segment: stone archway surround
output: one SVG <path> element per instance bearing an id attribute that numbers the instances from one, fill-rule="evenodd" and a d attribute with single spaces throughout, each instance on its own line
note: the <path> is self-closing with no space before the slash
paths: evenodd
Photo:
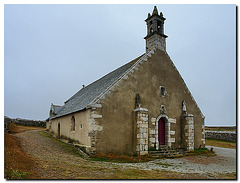
<path id="1" fill-rule="evenodd" d="M 170 128 L 170 124 L 168 116 L 164 114 L 160 114 L 156 119 L 155 124 L 155 139 L 156 147 L 157 151 L 159 148 L 158 133 L 158 123 L 161 118 L 164 118 L 165 124 L 165 145 L 166 145 L 170 147 L 171 147 Z"/>

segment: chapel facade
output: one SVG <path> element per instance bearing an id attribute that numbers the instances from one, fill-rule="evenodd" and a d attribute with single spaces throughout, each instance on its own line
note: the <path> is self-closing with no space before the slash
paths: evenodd
<path id="1" fill-rule="evenodd" d="M 166 51 L 166 39 L 167 37 L 164 33 L 164 25 L 165 19 L 162 13 L 158 13 L 156 5 L 151 15 L 150 12 L 146 20 L 147 28 L 147 34 L 145 38 L 146 44 L 146 52 L 140 56 L 89 85 L 83 88 L 65 102 L 63 106 L 51 105 L 49 121 L 47 123 L 47 130 L 56 137 L 60 138 L 71 139 L 77 143 L 89 154 L 100 153 L 110 153 L 133 154 L 144 155 L 153 150 L 157 150 L 163 146 L 167 146 L 176 149 L 183 149 L 190 151 L 201 147 L 205 147 L 204 122 L 204 117 L 202 113 L 180 74 L 172 61 Z"/>

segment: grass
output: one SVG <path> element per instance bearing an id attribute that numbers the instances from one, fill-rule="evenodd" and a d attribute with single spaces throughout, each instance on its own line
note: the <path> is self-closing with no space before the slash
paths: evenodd
<path id="1" fill-rule="evenodd" d="M 14 134 L 15 133 L 23 132 L 28 130 L 43 129 L 45 128 L 40 127 L 34 127 L 17 125 L 13 123 L 10 123 L 8 129 L 9 134 L 8 132 L 4 132 L 4 178 L 8 180 L 23 179 L 39 179 L 39 177 L 37 174 L 36 169 L 34 169 L 36 165 L 36 162 L 28 155 L 23 151 L 20 145 L 20 141 L 14 136 L 10 134 L 10 133 Z"/>
<path id="2" fill-rule="evenodd" d="M 147 171 L 149 170 L 131 169 L 124 169 L 126 170 L 118 169 L 114 169 L 112 174 L 106 177 L 106 179 L 119 179 L 130 180 L 134 179 L 151 180 L 162 180 L 181 179 L 186 179 L 186 174 L 179 173 L 177 172 L 173 172 L 162 170 L 155 170 Z"/>
<path id="3" fill-rule="evenodd" d="M 205 139 L 205 145 L 209 146 L 213 146 L 227 148 L 231 148 L 236 149 L 236 142 L 225 141 L 223 140 L 209 139 Z"/>
<path id="4" fill-rule="evenodd" d="M 203 148 L 199 149 L 194 149 L 194 151 L 187 152 L 185 155 L 186 156 L 200 156 L 198 155 L 205 156 L 216 156 L 215 152 L 213 151 L 211 151 L 206 148 Z"/>
<path id="5" fill-rule="evenodd" d="M 17 125 L 13 123 L 10 123 L 8 129 L 9 132 L 15 134 L 13 133 L 18 133 L 30 130 L 40 129 L 41 130 L 45 130 L 45 128 L 43 127 L 37 127 L 27 126 Z"/>
<path id="6" fill-rule="evenodd" d="M 236 131 L 236 126 L 228 127 L 215 127 L 205 126 L 205 130 L 220 131 Z"/>
<path id="7" fill-rule="evenodd" d="M 23 179 L 27 179 L 29 174 L 30 176 L 31 174 L 32 173 L 26 172 L 21 171 L 17 169 L 13 170 L 15 169 L 11 170 L 6 170 L 4 171 L 4 175 L 5 179 L 10 180 Z"/>
<path id="8" fill-rule="evenodd" d="M 123 171 L 120 170 L 119 172 L 119 170 L 113 175 L 112 176 L 113 179 L 156 179 L 156 178 L 159 179 L 163 179 L 165 176 L 162 174 L 158 174 L 158 176 L 156 177 L 153 176 L 153 174 L 149 175 L 149 172 L 147 171 L 136 169 L 128 169 Z"/>
<path id="9" fill-rule="evenodd" d="M 29 179 L 38 178 L 37 174 L 34 170 L 35 165 L 36 165 L 35 161 L 22 150 L 19 144 L 20 144 L 17 138 L 8 133 L 5 132 L 4 135 L 4 178 L 9 180 L 12 179 Z"/>
<path id="10" fill-rule="evenodd" d="M 219 179 L 225 179 L 232 180 L 236 180 L 236 173 L 224 173 L 220 174 L 219 172 L 218 177 L 219 175 Z"/>
<path id="11" fill-rule="evenodd" d="M 162 156 L 164 157 L 152 157 L 149 155 L 140 156 L 132 155 L 123 155 L 110 153 L 106 154 L 102 153 L 98 153 L 92 156 L 89 160 L 94 161 L 103 161 L 110 162 L 127 163 L 131 163 L 146 162 L 151 161 L 157 159 L 166 159 L 164 158 L 173 159 L 178 158 L 186 156 L 199 156 L 197 155 L 206 156 L 214 156 L 216 155 L 214 151 L 211 151 L 206 148 L 202 148 L 200 149 L 196 149 L 193 151 L 191 151 L 183 155 L 181 155 L 170 157 Z"/>

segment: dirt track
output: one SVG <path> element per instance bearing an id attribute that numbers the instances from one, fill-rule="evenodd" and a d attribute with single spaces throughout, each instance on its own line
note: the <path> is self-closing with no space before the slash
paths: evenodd
<path id="1" fill-rule="evenodd" d="M 143 179 L 147 178 L 156 179 L 154 178 L 167 179 L 215 179 L 228 178 L 229 172 L 232 179 L 236 173 L 236 157 L 228 158 L 223 156 L 207 157 L 201 156 L 187 157 L 176 159 L 159 159 L 144 163 L 123 163 L 101 162 L 89 161 L 70 153 L 52 139 L 39 134 L 39 130 L 33 130 L 15 134 L 20 139 L 22 148 L 36 161 L 37 168 L 36 170 L 42 179 L 122 179 L 135 179 L 139 178 Z M 149 174 L 157 175 L 155 176 L 146 176 Z M 135 170 L 136 176 L 132 175 Z M 141 176 L 138 175 L 139 171 Z"/>

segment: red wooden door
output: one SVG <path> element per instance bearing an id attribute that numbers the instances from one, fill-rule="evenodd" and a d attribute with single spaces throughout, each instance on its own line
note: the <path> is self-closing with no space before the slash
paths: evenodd
<path id="1" fill-rule="evenodd" d="M 163 118 L 161 118 L 158 123 L 158 137 L 159 145 L 165 145 L 165 122 Z"/>

